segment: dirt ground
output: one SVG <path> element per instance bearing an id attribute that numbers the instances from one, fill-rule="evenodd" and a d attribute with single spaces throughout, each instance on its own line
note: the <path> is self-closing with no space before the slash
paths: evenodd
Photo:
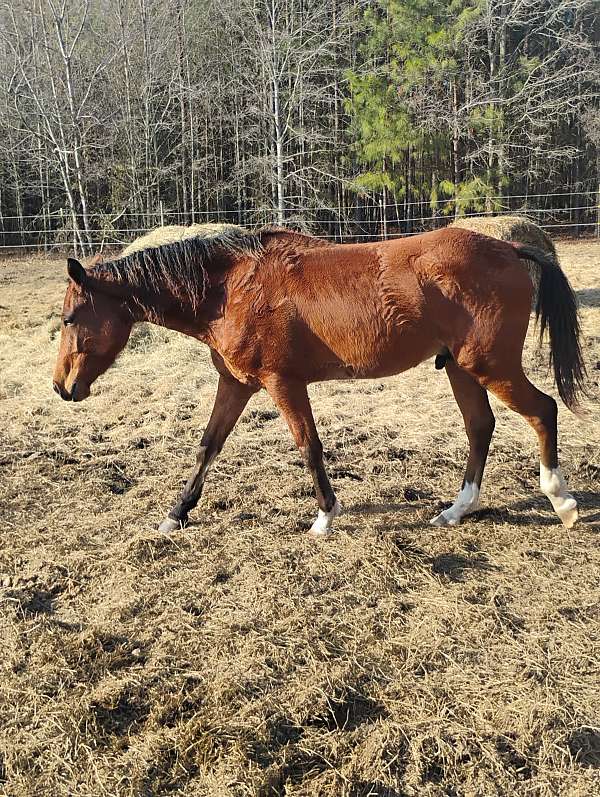
<path id="1" fill-rule="evenodd" d="M 139 328 L 118 364 L 95 384 L 91 400 L 75 405 L 59 401 L 50 388 L 66 269 L 62 260 L 13 258 L 0 263 L 0 794 L 21 797 L 129 795 L 366 797 L 600 795 L 600 411 L 592 400 L 583 419 L 561 408 L 559 415 L 562 466 L 580 503 L 581 521 L 567 533 L 539 492 L 536 441 L 525 421 L 494 403 L 498 421 L 483 488 L 484 509 L 455 529 L 433 528 L 427 522 L 455 497 L 466 457 L 466 437 L 445 376 L 429 362 L 406 374 L 382 381 L 318 385 L 310 390 L 334 486 L 345 509 L 331 538 L 315 544 L 304 533 L 316 511 L 309 480 L 282 420 L 263 394 L 252 402 L 213 468 L 192 526 L 167 538 L 155 531 L 190 470 L 217 383 L 206 350 L 195 341 L 155 328 Z M 560 243 L 561 261 L 579 296 L 590 382 L 597 399 L 600 379 L 600 242 Z M 527 351 L 528 371 L 536 383 L 553 394 L 543 355 Z"/>

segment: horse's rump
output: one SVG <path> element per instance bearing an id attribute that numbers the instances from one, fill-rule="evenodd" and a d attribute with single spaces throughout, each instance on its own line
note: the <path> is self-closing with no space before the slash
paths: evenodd
<path id="1" fill-rule="evenodd" d="M 471 348 L 486 351 L 499 346 L 502 340 L 511 345 L 522 346 L 528 325 L 533 285 L 525 264 L 520 260 L 511 244 L 476 233 L 447 228 L 420 236 L 422 247 L 421 254 L 413 260 L 413 266 L 425 299 L 427 316 L 431 318 L 440 341 L 445 344 L 456 359 L 467 356 L 472 359 Z"/>

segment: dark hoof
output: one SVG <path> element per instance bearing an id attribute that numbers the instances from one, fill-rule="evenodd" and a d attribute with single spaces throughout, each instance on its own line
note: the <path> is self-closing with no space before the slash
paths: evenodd
<path id="1" fill-rule="evenodd" d="M 158 531 L 162 533 L 170 533 L 183 528 L 186 524 L 186 522 L 167 517 L 161 523 L 158 528 Z"/>

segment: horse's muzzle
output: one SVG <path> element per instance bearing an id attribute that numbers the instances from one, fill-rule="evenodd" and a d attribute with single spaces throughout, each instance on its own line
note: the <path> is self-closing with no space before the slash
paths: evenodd
<path id="1" fill-rule="evenodd" d="M 70 393 L 62 386 L 57 383 L 58 382 L 53 382 L 53 389 L 63 400 L 68 401 L 76 401 L 77 383 L 75 382 Z"/>

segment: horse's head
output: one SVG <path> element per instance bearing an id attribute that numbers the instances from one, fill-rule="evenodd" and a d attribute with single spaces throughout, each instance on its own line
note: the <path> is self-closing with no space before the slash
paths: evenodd
<path id="1" fill-rule="evenodd" d="M 103 281 L 88 273 L 77 260 L 68 259 L 69 282 L 63 305 L 62 328 L 60 346 L 54 371 L 53 388 L 64 400 L 80 401 L 90 396 L 90 387 L 94 380 L 108 369 L 125 346 L 129 337 L 134 320 L 122 298 L 110 290 L 110 284 L 103 285 Z"/>

